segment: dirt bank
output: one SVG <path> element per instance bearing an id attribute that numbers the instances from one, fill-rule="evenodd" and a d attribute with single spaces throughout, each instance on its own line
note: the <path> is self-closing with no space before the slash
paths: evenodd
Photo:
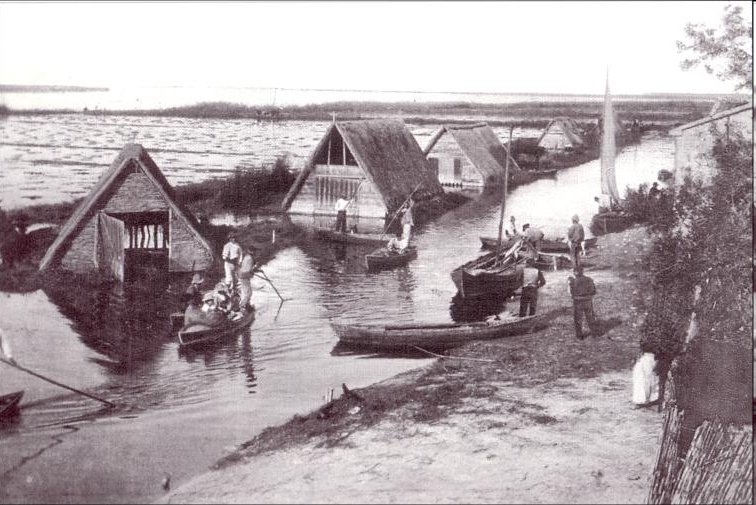
<path id="1" fill-rule="evenodd" d="M 642 257 L 650 242 L 641 227 L 626 232 L 600 237 L 598 248 L 589 254 L 587 272 L 597 283 L 596 309 L 603 322 L 603 334 L 580 341 L 575 339 L 566 287 L 567 271 L 546 272 L 547 284 L 541 290 L 538 309 L 551 315 L 550 327 L 535 334 L 470 344 L 420 369 L 340 397 L 307 416 L 295 418 L 283 426 L 269 428 L 215 466 L 213 470 L 168 493 L 161 501 L 173 503 L 244 502 L 466 502 L 641 503 L 646 497 L 662 421 L 655 409 L 636 409 L 631 402 L 630 370 L 638 351 L 638 328 L 643 319 L 648 296 L 641 288 L 648 276 Z"/>

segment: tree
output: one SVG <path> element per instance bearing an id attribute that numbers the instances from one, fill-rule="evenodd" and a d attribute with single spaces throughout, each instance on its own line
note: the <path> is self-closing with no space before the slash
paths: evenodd
<path id="1" fill-rule="evenodd" d="M 715 75 L 723 81 L 735 81 L 735 91 L 744 90 L 751 90 L 753 85 L 752 25 L 750 21 L 743 18 L 741 6 L 726 5 L 721 27 L 719 31 L 701 24 L 687 23 L 685 30 L 688 41 L 677 41 L 678 52 L 691 54 L 681 62 L 681 67 L 686 70 L 702 65 L 707 72 Z"/>

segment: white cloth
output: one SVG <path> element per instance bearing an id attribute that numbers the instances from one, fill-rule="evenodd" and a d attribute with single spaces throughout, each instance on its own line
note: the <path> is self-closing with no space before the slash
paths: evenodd
<path id="1" fill-rule="evenodd" d="M 224 269 L 225 275 L 224 282 L 228 287 L 233 287 L 235 282 L 236 269 L 236 265 L 232 263 L 226 262 L 224 260 Z"/>
<path id="2" fill-rule="evenodd" d="M 411 235 L 412 224 L 407 223 L 403 225 L 403 229 L 402 236 L 400 242 L 400 248 L 405 249 L 409 246 Z"/>
<path id="3" fill-rule="evenodd" d="M 638 405 L 642 405 L 657 401 L 659 398 L 659 378 L 654 370 L 656 362 L 654 354 L 650 353 L 644 353 L 638 360 L 634 366 L 632 373 L 633 381 L 632 402 Z"/>
<path id="4" fill-rule="evenodd" d="M 0 328 L 0 358 L 8 360 L 13 360 L 13 358 L 10 346 L 9 340 L 6 334 Z"/>
<path id="5" fill-rule="evenodd" d="M 231 242 L 227 242 L 224 246 L 222 254 L 223 259 L 231 259 L 236 263 L 241 256 L 242 252 L 241 246 L 237 243 Z"/>
<path id="6" fill-rule="evenodd" d="M 335 205 L 335 209 L 337 212 L 346 210 L 350 203 L 350 200 L 342 199 L 344 198 L 339 198 L 336 203 Z"/>

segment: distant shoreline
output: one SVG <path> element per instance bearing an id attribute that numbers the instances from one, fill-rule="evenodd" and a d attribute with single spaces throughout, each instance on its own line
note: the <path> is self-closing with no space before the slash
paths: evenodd
<path id="1" fill-rule="evenodd" d="M 0 84 L 0 93 L 48 93 L 71 92 L 108 92 L 110 88 L 102 87 L 63 86 L 51 85 L 10 85 Z"/>
<path id="2" fill-rule="evenodd" d="M 443 123 L 465 123 L 486 122 L 492 126 L 522 126 L 543 127 L 552 119 L 562 116 L 569 117 L 579 122 L 595 122 L 601 113 L 602 102 L 565 100 L 536 102 L 528 101 L 498 104 L 469 102 L 408 102 L 344 101 L 318 104 L 283 106 L 279 107 L 268 105 L 253 106 L 227 102 L 203 102 L 192 105 L 157 109 L 131 109 L 125 110 L 85 109 L 12 109 L 0 104 L 0 116 L 21 115 L 80 114 L 98 116 L 115 116 L 170 117 L 196 119 L 241 119 L 263 121 L 305 120 L 310 121 L 331 121 L 334 115 L 341 120 L 348 120 L 397 117 L 414 124 Z M 665 128 L 696 120 L 708 114 L 716 98 L 702 99 L 665 100 L 658 98 L 649 98 L 645 100 L 626 100 L 616 97 L 613 101 L 616 112 L 623 120 L 630 121 L 636 119 L 651 127 Z"/>

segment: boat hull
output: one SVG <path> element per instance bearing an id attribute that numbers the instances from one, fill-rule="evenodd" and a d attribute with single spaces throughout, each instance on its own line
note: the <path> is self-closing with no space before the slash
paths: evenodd
<path id="1" fill-rule="evenodd" d="M 315 237 L 321 240 L 341 243 L 365 245 L 384 246 L 388 243 L 389 239 L 384 236 L 374 234 L 344 233 L 322 228 L 320 228 L 315 230 Z"/>
<path id="2" fill-rule="evenodd" d="M 591 231 L 595 234 L 603 234 L 619 232 L 624 230 L 632 226 L 633 222 L 632 218 L 627 214 L 620 212 L 607 212 L 594 215 L 591 222 Z"/>
<path id="3" fill-rule="evenodd" d="M 517 257 L 517 251 L 522 247 L 522 240 L 518 240 L 506 253 L 499 255 L 494 251 L 483 255 L 462 265 L 451 272 L 451 277 L 461 295 L 465 298 L 496 297 L 505 297 L 509 296 L 522 285 L 522 276 L 524 256 Z"/>
<path id="4" fill-rule="evenodd" d="M 405 265 L 410 261 L 417 258 L 418 255 L 416 247 L 410 246 L 404 252 L 398 253 L 389 252 L 386 248 L 379 249 L 365 256 L 365 261 L 367 269 L 372 271 L 392 268 Z"/>
<path id="5" fill-rule="evenodd" d="M 209 327 L 198 325 L 194 325 L 182 328 L 178 333 L 179 343 L 180 348 L 196 347 L 238 334 L 242 330 L 254 321 L 256 311 L 253 309 L 243 315 L 241 319 L 234 321 L 229 321 L 227 324 L 220 327 Z"/>
<path id="6" fill-rule="evenodd" d="M 546 321 L 543 315 L 520 317 L 514 316 L 495 321 L 470 323 L 391 325 L 347 325 L 331 323 L 339 338 L 339 344 L 346 346 L 373 350 L 394 351 L 416 351 L 418 347 L 423 350 L 433 350 L 437 351 L 461 346 L 471 341 L 492 339 L 523 334 L 545 327 Z"/>
<path id="7" fill-rule="evenodd" d="M 24 394 L 24 391 L 18 391 L 16 392 L 0 396 L 0 420 L 13 417 L 19 413 L 19 404 Z"/>
<path id="8" fill-rule="evenodd" d="M 563 240 L 554 240 L 544 239 L 541 243 L 540 252 L 551 253 L 568 253 L 570 252 L 568 243 Z M 482 248 L 492 250 L 496 248 L 498 239 L 494 237 L 488 237 L 480 236 L 481 244 Z M 584 244 L 586 249 L 595 247 L 597 243 L 597 237 L 593 237 L 585 239 Z M 515 244 L 515 240 L 511 239 L 502 240 L 502 248 L 510 248 Z"/>

